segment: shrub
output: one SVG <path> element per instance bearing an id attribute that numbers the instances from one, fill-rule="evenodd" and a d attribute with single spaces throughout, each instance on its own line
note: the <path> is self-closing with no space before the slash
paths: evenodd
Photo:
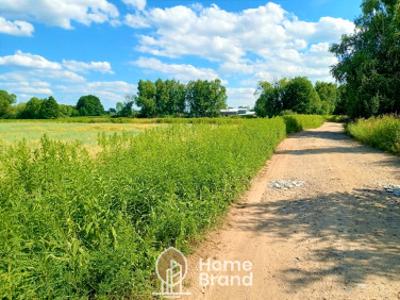
<path id="1" fill-rule="evenodd" d="M 385 116 L 381 117 L 374 117 L 367 119 L 360 119 L 353 123 L 349 123 L 347 127 L 347 132 L 355 138 L 361 142 L 374 147 L 400 155 L 400 118 L 393 116 Z"/>
<path id="2" fill-rule="evenodd" d="M 317 115 L 284 115 L 283 118 L 286 124 L 286 129 L 287 133 L 291 133 L 300 131 L 305 129 L 314 128 L 321 126 L 325 120 L 323 116 Z"/>

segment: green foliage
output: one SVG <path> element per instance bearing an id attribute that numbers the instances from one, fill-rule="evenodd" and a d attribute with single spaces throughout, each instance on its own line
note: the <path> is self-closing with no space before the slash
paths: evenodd
<path id="1" fill-rule="evenodd" d="M 259 82 L 257 92 L 259 96 L 256 102 L 255 109 L 257 115 L 263 117 L 267 116 L 270 117 L 282 114 L 286 111 L 290 111 L 291 113 L 314 114 L 329 114 L 334 111 L 338 96 L 337 95 L 337 88 L 335 84 L 322 82 L 317 82 L 315 87 L 315 89 L 310 80 L 305 77 L 296 77 L 292 79 L 288 79 L 284 78 L 279 81 L 272 84 L 268 82 Z M 321 100 L 319 95 L 323 97 Z"/>
<path id="2" fill-rule="evenodd" d="M 40 117 L 40 111 L 43 101 L 44 100 L 34 97 L 32 97 L 26 104 L 25 108 L 21 114 L 21 118 L 28 119 L 39 119 Z"/>
<path id="3" fill-rule="evenodd" d="M 283 108 L 283 102 L 282 97 L 284 92 L 284 88 L 288 80 L 284 79 L 272 84 L 265 81 L 259 82 L 257 92 L 259 95 L 255 105 L 255 111 L 258 116 L 262 117 L 266 117 L 266 116 L 270 117 L 275 116 L 280 114 Z"/>
<path id="4" fill-rule="evenodd" d="M 336 84 L 332 83 L 317 81 L 315 85 L 315 89 L 318 94 L 321 101 L 320 103 L 320 107 L 318 113 L 321 114 L 331 114 L 334 112 L 339 96 L 338 88 Z"/>
<path id="5" fill-rule="evenodd" d="M 355 20 L 356 29 L 353 34 L 343 36 L 341 42 L 332 46 L 331 51 L 339 58 L 339 63 L 332 68 L 333 76 L 347 87 L 343 91 L 343 96 L 345 100 L 344 110 L 336 113 L 345 113 L 353 117 L 366 117 L 386 113 L 400 113 L 400 62 L 400 49 L 399 45 L 400 27 L 400 0 L 385 1 L 381 0 L 364 0 L 362 4 L 362 15 Z"/>
<path id="6" fill-rule="evenodd" d="M 284 115 L 283 118 L 285 122 L 286 126 L 286 129 L 287 133 L 292 133 L 301 131 L 305 129 L 314 128 L 316 128 L 320 126 L 324 123 L 325 119 L 323 116 L 319 115 Z"/>
<path id="7" fill-rule="evenodd" d="M 135 102 L 135 101 L 134 97 L 127 96 L 125 102 L 118 102 L 116 105 L 115 113 L 114 116 L 119 117 L 132 117 L 134 114 L 133 106 Z"/>
<path id="8" fill-rule="evenodd" d="M 84 96 L 80 97 L 76 105 L 76 108 L 81 116 L 99 116 L 104 114 L 104 108 L 99 98 L 93 95 L 86 95 L 88 96 Z"/>
<path id="9" fill-rule="evenodd" d="M 347 132 L 361 142 L 383 150 L 391 152 L 400 155 L 400 118 L 393 116 L 384 116 L 382 117 L 374 117 L 367 119 L 360 119 L 353 123 L 349 123 L 347 126 Z"/>
<path id="10" fill-rule="evenodd" d="M 155 82 L 140 80 L 138 84 L 138 94 L 136 100 L 136 104 L 141 110 L 140 114 L 144 117 L 167 116 L 177 116 L 185 114 L 185 85 L 175 80 L 163 80 L 159 79 Z"/>
<path id="11" fill-rule="evenodd" d="M 79 112 L 75 107 L 71 105 L 59 104 L 59 109 L 60 117 L 72 117 L 79 116 Z"/>
<path id="12" fill-rule="evenodd" d="M 189 115 L 196 117 L 215 117 L 220 115 L 220 110 L 226 107 L 226 98 L 227 100 L 226 90 L 219 79 L 217 79 L 212 81 L 202 80 L 191 81 L 187 84 L 186 89 L 186 99 L 189 110 Z"/>
<path id="13" fill-rule="evenodd" d="M 189 241 L 215 222 L 217 218 L 248 184 L 257 171 L 272 153 L 274 148 L 285 136 L 285 125 L 281 117 L 272 119 L 235 120 L 236 124 L 212 124 L 174 125 L 147 131 L 135 137 L 129 135 L 108 137 L 99 136 L 100 153 L 94 159 L 79 145 L 70 145 L 43 138 L 40 147 L 33 151 L 24 143 L 11 147 L 0 147 L 0 161 L 2 173 L 0 180 L 0 297 L 12 299 L 84 298 L 113 299 L 148 297 L 156 257 L 164 247 L 174 245 L 186 250 Z"/>
<path id="14" fill-rule="evenodd" d="M 8 92 L 4 90 L 0 90 L 0 117 L 2 117 L 10 112 L 11 106 L 12 104 L 16 102 L 16 95 L 9 93 Z"/>
<path id="15" fill-rule="evenodd" d="M 42 100 L 39 111 L 40 118 L 43 119 L 53 119 L 59 117 L 60 113 L 59 108 L 59 106 L 55 99 L 51 96 L 47 99 Z"/>
<path id="16" fill-rule="evenodd" d="M 202 80 L 191 81 L 186 85 L 174 80 L 164 80 L 158 79 L 156 82 L 140 80 L 138 84 L 138 92 L 135 103 L 140 109 L 140 116 L 146 117 L 182 116 L 186 114 L 195 117 L 215 117 L 219 115 L 221 109 L 226 107 L 226 89 L 222 86 L 221 81 L 217 79 L 212 81 Z"/>
<path id="17" fill-rule="evenodd" d="M 153 117 L 157 115 L 156 95 L 157 93 L 156 87 L 154 83 L 152 81 L 148 80 L 144 81 L 145 80 L 140 80 L 138 83 L 138 91 L 135 104 L 140 108 L 140 112 L 143 117 Z"/>
<path id="18" fill-rule="evenodd" d="M 295 77 L 286 84 L 282 99 L 283 105 L 283 109 L 290 109 L 298 113 L 309 114 L 318 112 L 319 105 L 320 99 L 311 82 L 305 77 Z"/>

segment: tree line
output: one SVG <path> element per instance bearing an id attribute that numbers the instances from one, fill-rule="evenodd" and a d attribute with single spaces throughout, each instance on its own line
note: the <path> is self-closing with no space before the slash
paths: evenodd
<path id="1" fill-rule="evenodd" d="M 159 79 L 154 82 L 149 80 L 139 80 L 137 95 L 128 97 L 124 103 L 117 103 L 116 109 L 111 112 L 118 116 L 128 117 L 134 115 L 142 117 L 188 116 L 191 117 L 215 117 L 220 115 L 220 110 L 226 107 L 226 99 L 227 101 L 226 89 L 219 79 L 211 80 L 199 80 L 191 81 L 185 84 L 175 80 L 163 80 Z M 131 109 L 135 106 L 139 109 L 136 112 Z"/>
<path id="2" fill-rule="evenodd" d="M 99 98 L 93 95 L 81 96 L 75 105 L 58 104 L 53 96 L 42 99 L 34 97 L 25 103 L 20 103 L 16 104 L 16 96 L 3 90 L 0 90 L 0 118 L 7 118 L 34 119 L 48 119 L 62 117 L 89 116 L 95 116 L 108 115 L 118 117 L 153 117 L 176 116 L 203 117 L 215 117 L 220 115 L 220 110 L 226 107 L 226 89 L 219 79 L 209 81 L 205 80 L 201 80 L 191 81 L 185 84 L 175 80 L 163 80 L 159 79 L 154 82 L 147 80 L 140 80 L 138 83 L 138 90 L 137 95 L 128 95 L 124 102 L 118 102 L 115 108 L 111 108 L 106 112 Z"/>
<path id="3" fill-rule="evenodd" d="M 63 104 L 59 104 L 53 96 L 41 99 L 36 97 L 33 97 L 25 103 L 20 103 L 16 104 L 16 95 L 6 92 L 8 91 L 0 90 L 0 117 L 3 118 L 32 119 L 50 119 L 62 117 L 87 116 L 99 116 L 105 113 L 104 108 L 97 96 L 89 95 L 80 97 L 75 106 Z"/>
<path id="4" fill-rule="evenodd" d="M 264 117 L 270 117 L 287 112 L 306 114 L 331 114 L 337 111 L 341 103 L 341 98 L 340 87 L 333 83 L 318 81 L 314 84 L 306 77 L 296 77 L 292 79 L 284 78 L 278 81 L 272 83 L 265 81 L 259 82 L 257 90 L 258 98 L 255 107 L 256 115 Z"/>

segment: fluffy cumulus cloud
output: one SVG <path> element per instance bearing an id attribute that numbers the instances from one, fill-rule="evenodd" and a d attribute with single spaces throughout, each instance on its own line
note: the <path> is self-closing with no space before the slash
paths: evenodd
<path id="1" fill-rule="evenodd" d="M 34 29 L 33 25 L 27 22 L 19 20 L 11 21 L 4 19 L 6 18 L 0 17 L 0 33 L 1 33 L 18 36 L 32 36 Z"/>
<path id="2" fill-rule="evenodd" d="M 230 97 L 243 98 L 245 93 L 249 93 L 246 97 L 246 101 L 255 98 L 248 87 L 251 81 L 254 87 L 256 80 L 274 80 L 284 77 L 291 77 L 299 75 L 309 76 L 313 80 L 332 80 L 329 71 L 330 66 L 337 61 L 329 51 L 329 44 L 338 41 L 341 35 L 353 32 L 355 26 L 352 22 L 340 18 L 322 17 L 316 22 L 303 21 L 285 10 L 279 5 L 269 1 L 265 5 L 236 12 L 230 12 L 213 5 L 206 7 L 199 5 L 190 7 L 181 5 L 167 8 L 153 8 L 125 15 L 125 23 L 134 28 L 147 28 L 146 34 L 141 35 L 136 49 L 141 52 L 158 57 L 160 59 L 140 59 L 138 66 L 167 73 L 186 72 L 185 67 L 178 71 L 175 67 L 174 72 L 161 71 L 167 66 L 159 60 L 163 57 L 174 58 L 195 56 L 213 62 L 218 66 L 215 72 L 226 78 L 240 79 L 243 85 L 230 90 Z M 213 73 L 210 68 L 207 73 Z"/>
<path id="3" fill-rule="evenodd" d="M 82 0 L 76 1 L 54 0 L 49 1 L 47 0 L 17 0 L 0 0 L 0 14 L 11 20 L 20 19 L 27 21 L 34 21 L 60 27 L 67 29 L 73 29 L 72 21 L 87 25 L 94 23 L 114 22 L 119 15 L 119 12 L 115 5 L 106 0 Z M 22 26 L 27 26 L 26 21 Z M 18 26 L 18 23 L 12 23 Z M 21 23 L 19 25 L 21 28 Z"/>
<path id="4" fill-rule="evenodd" d="M 145 69 L 150 70 L 167 75 L 178 80 L 187 81 L 194 79 L 203 79 L 210 80 L 215 79 L 219 77 L 217 73 L 213 69 L 207 68 L 197 68 L 192 65 L 188 64 L 170 64 L 164 63 L 158 59 L 154 58 L 148 58 L 142 57 L 132 63 L 135 65 Z"/>
<path id="5" fill-rule="evenodd" d="M 14 66 L 31 68 L 44 69 L 61 69 L 61 65 L 59 63 L 50 61 L 43 57 L 39 55 L 29 54 L 31 53 L 25 53 L 19 50 L 15 54 L 11 55 L 1 56 L 0 59 L 0 65 L 7 66 Z"/>
<path id="6" fill-rule="evenodd" d="M 95 72 L 107 75 L 113 74 L 112 68 L 110 63 L 105 61 L 94 61 L 88 62 L 73 60 L 52 61 L 40 55 L 18 51 L 11 55 L 0 56 L 0 86 L 12 92 L 17 94 L 20 101 L 25 101 L 34 96 L 47 96 L 52 95 L 61 96 L 64 101 L 72 104 L 83 94 L 95 94 L 99 96 L 107 107 L 115 105 L 115 102 L 124 100 L 125 95 L 136 93 L 136 86 L 130 83 L 118 80 L 102 81 L 90 81 L 85 77 L 91 73 Z"/>

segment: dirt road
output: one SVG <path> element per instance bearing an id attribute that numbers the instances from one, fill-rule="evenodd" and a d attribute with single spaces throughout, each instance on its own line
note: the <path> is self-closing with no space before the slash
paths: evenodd
<path id="1" fill-rule="evenodd" d="M 191 299 L 211 299 L 215 300 L 236 299 L 400 299 L 400 198 L 384 190 L 382 186 L 386 184 L 400 184 L 400 159 L 359 144 L 344 135 L 341 124 L 325 123 L 322 127 L 294 135 L 283 141 L 270 161 L 255 180 L 249 192 L 230 211 L 223 226 L 208 236 L 206 240 L 189 259 L 190 270 L 187 287 L 192 294 Z M 198 262 L 200 258 L 204 259 L 239 261 L 252 261 L 253 283 L 252 287 L 240 286 L 200 286 L 198 278 Z M 271 188 L 270 183 L 275 180 L 304 180 L 304 186 L 285 189 Z M 222 270 L 215 275 L 227 275 Z"/>

